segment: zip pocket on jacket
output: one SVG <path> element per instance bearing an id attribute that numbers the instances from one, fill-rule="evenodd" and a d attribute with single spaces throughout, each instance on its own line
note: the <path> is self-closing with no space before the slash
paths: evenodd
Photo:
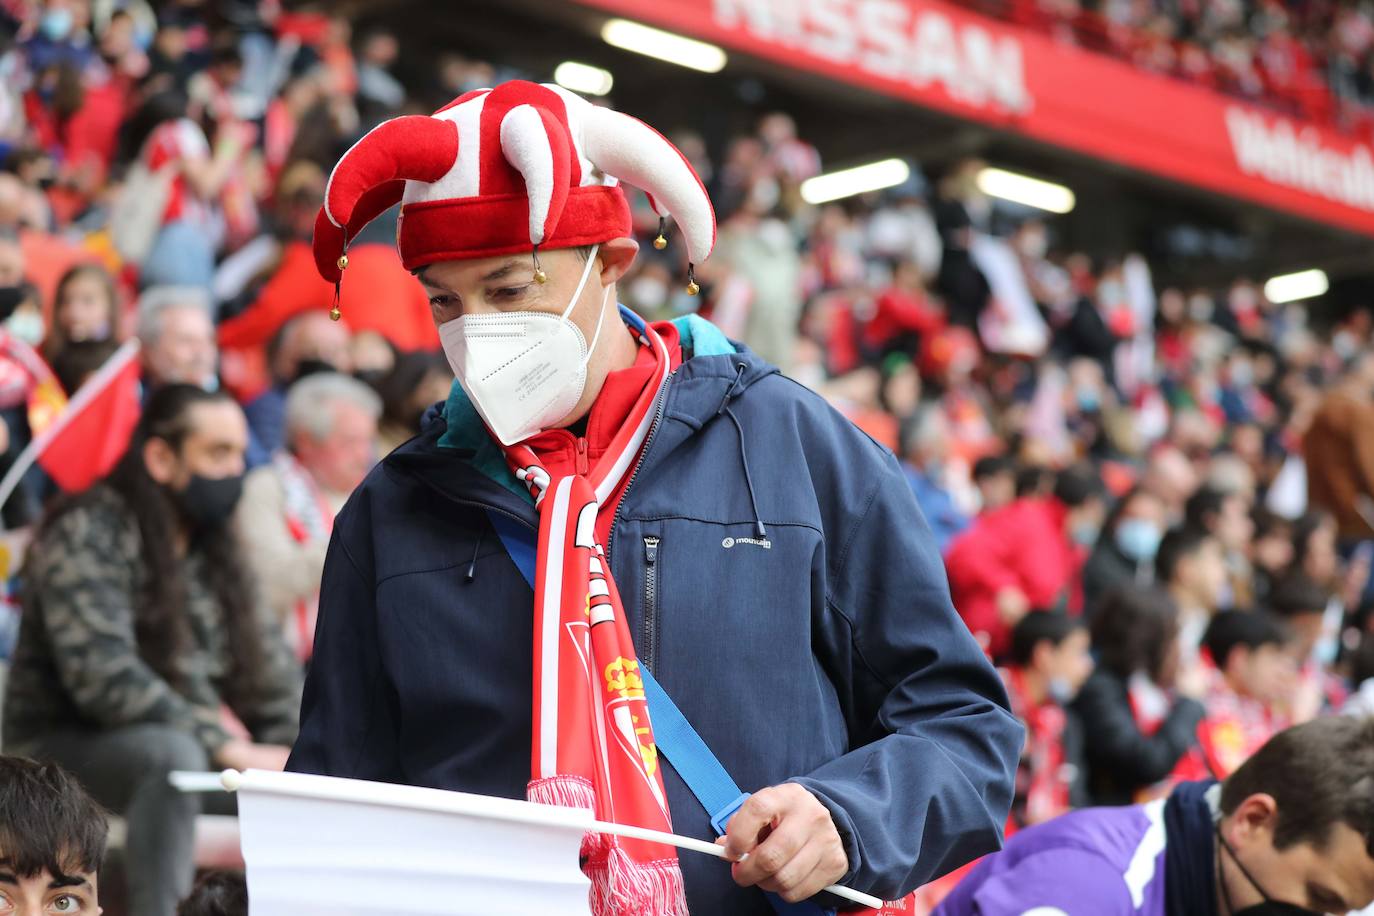
<path id="1" fill-rule="evenodd" d="M 643 635 L 642 650 L 639 654 L 639 661 L 651 671 L 655 668 L 658 615 L 658 573 L 657 568 L 658 552 L 661 541 L 659 537 L 650 535 L 643 538 L 646 568 L 645 575 L 643 619 Z"/>

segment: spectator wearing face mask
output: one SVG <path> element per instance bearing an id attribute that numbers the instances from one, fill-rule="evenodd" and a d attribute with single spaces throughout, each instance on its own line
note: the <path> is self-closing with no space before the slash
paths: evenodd
<path id="1" fill-rule="evenodd" d="M 1302 724 L 1277 735 L 1225 780 L 1182 783 L 1163 803 L 1083 810 L 1016 835 L 1003 850 L 984 859 L 936 912 L 936 916 L 1003 916 L 1009 914 L 1072 916 L 1165 916 L 1169 914 L 1222 914 L 1226 916 L 1305 916 L 1361 910 L 1374 900 L 1374 780 L 1374 719 L 1335 717 Z"/>
<path id="2" fill-rule="evenodd" d="M 1009 694 L 1012 711 L 1027 729 L 1027 738 L 1018 767 L 1015 795 L 1006 833 L 1049 820 L 1086 803 L 1083 775 L 1081 727 L 1066 709 L 1093 671 L 1089 632 L 1082 620 L 1057 613 L 1030 613 L 1012 629 L 1009 663 L 999 670 Z"/>
<path id="3" fill-rule="evenodd" d="M 350 372 L 352 368 L 349 330 L 343 322 L 332 321 L 325 312 L 307 312 L 287 321 L 268 345 L 267 358 L 273 381 L 271 387 L 245 405 L 245 412 L 256 443 L 248 454 L 249 466 L 256 467 L 269 462 L 273 454 L 286 445 L 286 412 L 287 390 L 296 382 L 316 372 Z"/>
<path id="4" fill-rule="evenodd" d="M 1157 791 L 1195 746 L 1197 726 L 1206 713 L 1201 701 L 1208 683 L 1200 668 L 1180 665 L 1177 612 L 1167 594 L 1155 588 L 1128 587 L 1109 595 L 1092 624 L 1093 647 L 1099 660 L 1096 670 L 1084 685 L 1073 705 L 1089 738 L 1086 744 L 1089 792 L 1095 804 L 1126 804 Z"/>
<path id="5" fill-rule="evenodd" d="M 1103 527 L 1103 535 L 1098 541 L 1084 568 L 1084 600 L 1088 614 L 1095 614 L 1105 595 L 1112 590 L 1133 584 L 1143 584 L 1151 580 L 1156 554 L 1164 533 L 1164 505 L 1152 492 L 1137 488 L 1123 497 Z"/>
<path id="6" fill-rule="evenodd" d="M 42 337 L 42 320 L 34 288 L 24 281 L 24 259 L 16 237 L 0 235 L 0 467 L 7 469 L 29 442 L 35 430 L 30 425 L 31 409 L 45 410 L 60 407 L 62 399 L 58 383 L 51 370 L 35 348 L 33 341 Z M 31 471 L 21 481 L 19 486 L 3 508 L 7 526 L 28 525 L 41 511 L 42 477 Z"/>
<path id="7" fill-rule="evenodd" d="M 7 689 L 3 738 L 7 750 L 61 763 L 73 772 L 102 804 L 123 815 L 128 825 L 126 866 L 135 916 L 169 916 L 191 887 L 194 821 L 209 796 L 180 794 L 167 783 L 168 771 L 232 767 L 282 768 L 297 729 L 299 676 L 276 627 L 259 608 L 230 520 L 241 491 L 247 433 L 241 410 L 227 395 L 187 385 L 170 385 L 157 390 L 148 401 L 128 452 L 105 481 L 53 510 L 38 531 L 24 570 L 24 613 Z"/>
<path id="8" fill-rule="evenodd" d="M 237 509 L 237 519 L 251 568 L 268 604 L 284 627 L 288 642 L 302 662 L 308 661 L 312 651 L 320 581 L 334 517 L 376 461 L 375 438 L 382 402 L 368 386 L 353 378 L 332 372 L 312 374 L 291 386 L 285 406 L 285 449 L 276 453 L 271 463 L 254 470 L 246 478 L 244 496 Z"/>

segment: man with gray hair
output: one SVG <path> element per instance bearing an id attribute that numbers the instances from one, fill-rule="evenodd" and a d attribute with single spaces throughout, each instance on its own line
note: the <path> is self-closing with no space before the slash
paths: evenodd
<path id="1" fill-rule="evenodd" d="M 145 385 L 150 390 L 173 383 L 193 384 L 209 391 L 217 387 L 217 351 L 212 304 L 207 293 L 198 287 L 176 286 L 154 286 L 145 291 L 137 303 L 137 335 L 141 343 Z"/>
<path id="2" fill-rule="evenodd" d="M 291 386 L 286 399 L 286 448 L 275 454 L 271 462 L 248 473 L 238 511 L 239 530 L 265 601 L 280 615 L 288 640 L 302 661 L 308 660 L 312 648 L 320 580 L 334 517 L 375 462 L 377 423 L 381 413 L 381 400 L 367 385 L 348 376 L 333 372 L 311 374 Z"/>
<path id="3" fill-rule="evenodd" d="M 959 508 L 945 480 L 945 466 L 948 456 L 949 431 L 947 422 L 938 404 L 928 403 L 921 406 L 902 431 L 902 467 L 942 555 L 954 537 L 968 527 L 969 519 Z"/>

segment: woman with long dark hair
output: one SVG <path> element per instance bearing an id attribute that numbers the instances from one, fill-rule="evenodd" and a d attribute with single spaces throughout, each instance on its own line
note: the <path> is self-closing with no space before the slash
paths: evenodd
<path id="1" fill-rule="evenodd" d="M 5 750 L 59 762 L 75 773 L 104 805 L 123 814 L 128 824 L 127 860 L 133 916 L 169 916 L 191 886 L 194 819 L 201 809 L 201 797 L 176 793 L 167 783 L 168 771 L 230 767 L 282 768 L 296 731 L 300 678 L 277 630 L 257 605 L 230 519 L 242 487 L 247 429 L 241 410 L 227 395 L 175 384 L 152 394 L 127 452 L 110 475 L 90 490 L 53 507 L 34 538 L 24 569 L 23 616 L 6 698 Z"/>
<path id="2" fill-rule="evenodd" d="M 1072 705 L 1090 739 L 1086 744 L 1089 792 L 1093 803 L 1103 805 L 1131 804 L 1159 787 L 1196 743 L 1196 730 L 1206 711 L 1199 700 L 1206 688 L 1198 668 L 1181 666 L 1177 609 L 1167 593 L 1155 587 L 1125 586 L 1109 593 L 1091 624 L 1093 647 L 1098 657 L 1096 669 Z"/>

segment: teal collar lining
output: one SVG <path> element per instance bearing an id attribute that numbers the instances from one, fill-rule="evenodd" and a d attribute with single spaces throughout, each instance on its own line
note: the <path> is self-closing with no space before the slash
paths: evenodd
<path id="1" fill-rule="evenodd" d="M 483 422 L 456 379 L 443 409 L 443 413 L 447 426 L 437 443 L 440 448 L 468 451 L 472 453 L 471 464 L 484 475 L 520 496 L 532 505 L 533 500 L 528 490 L 510 471 L 501 448 L 489 434 Z M 737 352 L 732 343 L 716 326 L 694 313 L 672 321 L 678 330 L 683 352 L 698 356 L 716 356 Z"/>

